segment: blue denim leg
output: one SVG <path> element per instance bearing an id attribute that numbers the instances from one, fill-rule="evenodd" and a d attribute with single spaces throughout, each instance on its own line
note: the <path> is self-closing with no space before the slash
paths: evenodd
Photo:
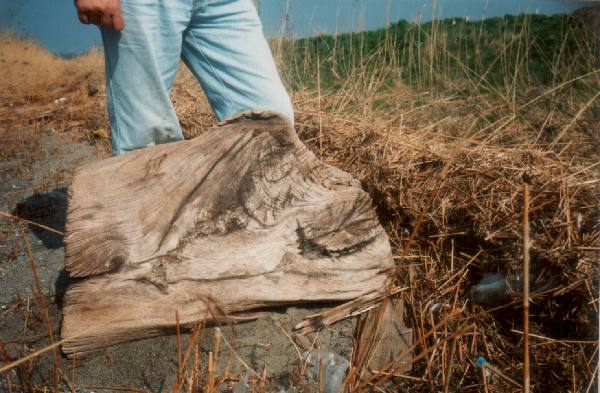
<path id="1" fill-rule="evenodd" d="M 248 109 L 277 111 L 287 117 L 293 123 L 293 110 L 289 96 L 282 83 L 275 65 L 271 51 L 264 37 L 260 20 L 251 0 L 194 0 L 191 21 L 183 36 L 182 59 L 200 82 L 219 121 Z"/>
<path id="2" fill-rule="evenodd" d="M 169 96 L 177 71 L 181 49 L 182 35 L 188 24 L 191 9 L 189 1 L 145 0 L 121 0 L 125 24 L 124 30 L 120 32 L 101 29 L 105 51 L 108 111 L 111 124 L 113 147 L 113 154 L 117 155 L 148 146 L 182 140 L 183 136 Z"/>
<path id="3" fill-rule="evenodd" d="M 113 154 L 117 155 L 148 146 L 182 140 L 183 136 L 169 96 L 181 57 L 199 80 L 218 118 L 223 119 L 247 109 L 272 110 L 282 113 L 293 121 L 293 113 L 289 97 L 280 80 L 270 51 L 262 33 L 260 21 L 250 0 L 121 0 L 126 28 L 120 32 L 101 29 L 105 49 L 108 109 L 112 132 Z"/>

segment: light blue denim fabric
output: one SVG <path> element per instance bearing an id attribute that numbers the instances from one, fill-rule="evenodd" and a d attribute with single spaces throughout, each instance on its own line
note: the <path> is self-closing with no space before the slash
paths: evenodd
<path id="1" fill-rule="evenodd" d="M 198 79 L 218 119 L 223 119 L 248 109 L 277 111 L 293 121 L 293 112 L 290 99 L 281 81 L 271 53 L 262 31 L 262 26 L 251 0 L 121 0 L 125 25 L 121 32 L 101 29 L 105 49 L 108 109 L 112 132 L 113 154 L 117 155 L 148 146 L 182 140 L 183 135 L 169 96 L 181 58 Z"/>

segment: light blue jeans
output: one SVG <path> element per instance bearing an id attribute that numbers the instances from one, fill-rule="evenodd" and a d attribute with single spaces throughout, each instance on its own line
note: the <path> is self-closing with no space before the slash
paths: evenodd
<path id="1" fill-rule="evenodd" d="M 106 65 L 107 103 L 112 133 L 113 154 L 118 155 L 147 146 L 183 140 L 183 135 L 169 96 L 181 58 L 199 81 L 218 119 L 223 119 L 248 109 L 271 110 L 281 113 L 293 122 L 293 112 L 290 99 L 281 81 L 271 53 L 262 31 L 262 26 L 251 0 L 121 0 L 125 25 L 121 32 L 101 29 L 104 45 Z"/>

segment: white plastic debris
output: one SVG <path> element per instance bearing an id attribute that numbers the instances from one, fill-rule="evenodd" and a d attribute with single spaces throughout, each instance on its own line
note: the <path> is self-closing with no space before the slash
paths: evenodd
<path id="1" fill-rule="evenodd" d="M 444 303 L 437 303 L 431 306 L 431 310 L 432 312 L 436 312 L 437 310 L 442 308 L 445 307 L 450 308 L 451 306 L 450 304 Z"/>
<path id="2" fill-rule="evenodd" d="M 244 393 L 246 392 L 247 382 L 250 374 L 246 373 L 245 377 L 238 382 L 234 390 L 233 389 L 233 393 Z"/>
<path id="3" fill-rule="evenodd" d="M 307 372 L 309 377 L 318 383 L 319 379 L 320 360 L 323 359 L 323 367 L 322 365 L 323 375 L 322 381 L 323 383 L 323 393 L 336 393 L 343 382 L 344 376 L 349 366 L 350 362 L 344 358 L 329 352 L 315 349 L 313 349 L 310 353 L 307 351 L 302 355 L 306 358 L 308 367 Z"/>

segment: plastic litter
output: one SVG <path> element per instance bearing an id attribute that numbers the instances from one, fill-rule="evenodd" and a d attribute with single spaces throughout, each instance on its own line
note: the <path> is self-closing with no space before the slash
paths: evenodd
<path id="1" fill-rule="evenodd" d="M 323 372 L 323 393 L 336 393 L 343 382 L 344 376 L 350 364 L 349 361 L 342 357 L 326 351 L 314 349 L 309 353 L 307 350 L 303 355 L 307 362 L 307 373 L 309 377 L 318 383 L 319 377 L 320 359 L 323 359 L 323 364 L 322 368 Z"/>
<path id="2" fill-rule="evenodd" d="M 523 285 L 523 275 L 515 276 L 507 279 L 505 274 L 494 274 L 486 273 L 479 283 L 471 289 L 471 293 L 473 300 L 480 305 L 490 306 L 497 305 L 505 301 L 511 292 L 521 292 Z M 530 292 L 530 296 L 544 291 L 550 288 L 553 284 L 553 280 L 551 280 L 540 288 L 534 291 Z M 538 278 L 533 274 L 529 274 L 531 284 Z"/>
<path id="3" fill-rule="evenodd" d="M 487 273 L 476 286 L 473 287 L 471 293 L 474 301 L 479 304 L 484 305 L 496 305 L 504 301 L 511 290 L 515 291 L 522 287 L 522 276 L 513 277 L 507 281 L 505 274 L 493 274 Z M 530 281 L 532 276 L 530 275 Z"/>
<path id="4" fill-rule="evenodd" d="M 451 305 L 446 303 L 435 303 L 435 304 L 431 306 L 430 310 L 435 313 L 439 309 L 443 309 L 443 307 L 447 307 L 447 308 L 451 307 Z"/>
<path id="5" fill-rule="evenodd" d="M 238 382 L 234 390 L 233 389 L 233 393 L 244 393 L 246 392 L 247 382 L 250 374 L 246 373 L 245 377 Z"/>
<path id="6" fill-rule="evenodd" d="M 488 363 L 485 358 L 481 357 L 479 357 L 476 362 L 476 366 L 481 369 L 483 366 L 483 365 Z M 490 382 L 491 378 L 491 373 L 490 371 L 486 366 L 485 370 L 485 374 L 486 382 Z"/>

